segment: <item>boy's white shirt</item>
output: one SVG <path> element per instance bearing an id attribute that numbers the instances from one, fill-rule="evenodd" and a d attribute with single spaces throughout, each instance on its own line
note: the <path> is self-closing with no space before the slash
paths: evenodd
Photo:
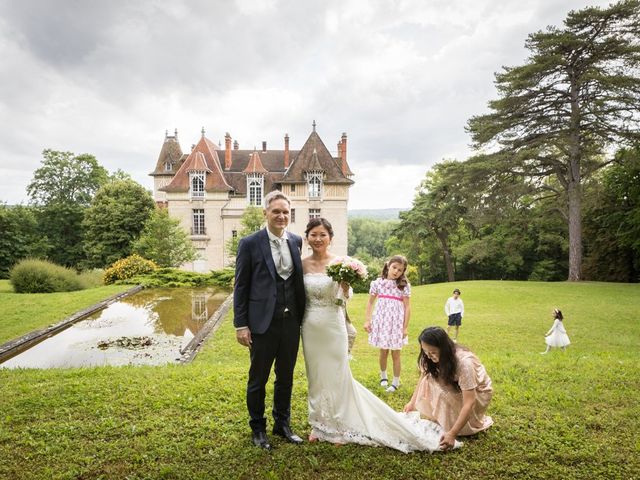
<path id="1" fill-rule="evenodd" d="M 459 313 L 461 314 L 461 317 L 464 317 L 464 305 L 462 300 L 460 297 L 456 300 L 454 297 L 450 297 L 445 304 L 445 314 L 448 316 L 452 314 Z"/>

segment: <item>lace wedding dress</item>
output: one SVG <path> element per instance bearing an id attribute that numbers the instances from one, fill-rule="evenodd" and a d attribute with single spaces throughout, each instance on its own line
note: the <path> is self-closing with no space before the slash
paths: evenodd
<path id="1" fill-rule="evenodd" d="M 302 330 L 303 347 L 308 383 L 309 422 L 312 428 L 311 434 L 319 439 L 335 443 L 354 443 L 373 446 L 386 446 L 405 452 L 439 450 L 439 440 L 443 430 L 435 423 L 421 419 L 417 413 L 407 414 L 395 411 L 352 377 L 348 361 L 347 338 L 343 309 L 334 302 L 342 289 L 324 273 L 309 273 L 304 276 L 307 305 Z M 456 447 L 462 445 L 456 441 Z"/>

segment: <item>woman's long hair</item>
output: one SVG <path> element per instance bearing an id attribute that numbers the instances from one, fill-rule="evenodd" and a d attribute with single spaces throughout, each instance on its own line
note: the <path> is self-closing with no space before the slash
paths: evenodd
<path id="1" fill-rule="evenodd" d="M 428 374 L 442 383 L 453 386 L 456 390 L 460 390 L 458 383 L 455 379 L 458 363 L 456 355 L 456 349 L 465 347 L 458 346 L 454 343 L 444 329 L 440 327 L 428 327 L 422 331 L 419 336 L 419 340 L 421 348 L 418 360 L 418 364 L 421 371 Z M 422 343 L 435 347 L 439 349 L 439 362 L 435 363 L 428 358 L 426 354 L 422 349 Z"/>
<path id="2" fill-rule="evenodd" d="M 408 266 L 408 261 L 404 256 L 400 255 L 394 255 L 387 260 L 384 265 L 381 275 L 383 279 L 387 278 L 389 270 L 389 266 L 393 263 L 398 263 L 403 265 L 404 269 L 403 273 L 396 281 L 397 289 L 404 290 L 408 283 L 406 273 Z"/>
<path id="3" fill-rule="evenodd" d="M 561 320 L 559 321 L 563 321 L 563 315 L 561 311 L 561 310 L 557 309 L 554 309 L 555 318 Z"/>

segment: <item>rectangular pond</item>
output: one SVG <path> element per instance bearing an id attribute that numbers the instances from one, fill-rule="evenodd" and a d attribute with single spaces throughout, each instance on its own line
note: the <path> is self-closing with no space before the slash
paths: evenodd
<path id="1" fill-rule="evenodd" d="M 196 289 L 186 288 L 145 289 L 116 302 L 59 332 L 32 344 L 0 363 L 0 368 L 59 368 L 113 365 L 155 365 L 178 362 L 182 351 L 229 295 L 228 291 L 214 288 Z"/>

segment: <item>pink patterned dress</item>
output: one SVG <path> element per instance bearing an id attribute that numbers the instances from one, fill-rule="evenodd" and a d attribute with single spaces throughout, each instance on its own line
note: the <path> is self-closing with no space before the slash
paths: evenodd
<path id="1" fill-rule="evenodd" d="M 398 350 L 408 343 L 408 338 L 403 337 L 404 311 L 404 298 L 410 297 L 410 287 L 409 283 L 402 291 L 397 286 L 395 280 L 379 278 L 371 282 L 369 294 L 375 295 L 377 299 L 371 321 L 371 331 L 368 338 L 369 344 L 377 348 Z"/>

